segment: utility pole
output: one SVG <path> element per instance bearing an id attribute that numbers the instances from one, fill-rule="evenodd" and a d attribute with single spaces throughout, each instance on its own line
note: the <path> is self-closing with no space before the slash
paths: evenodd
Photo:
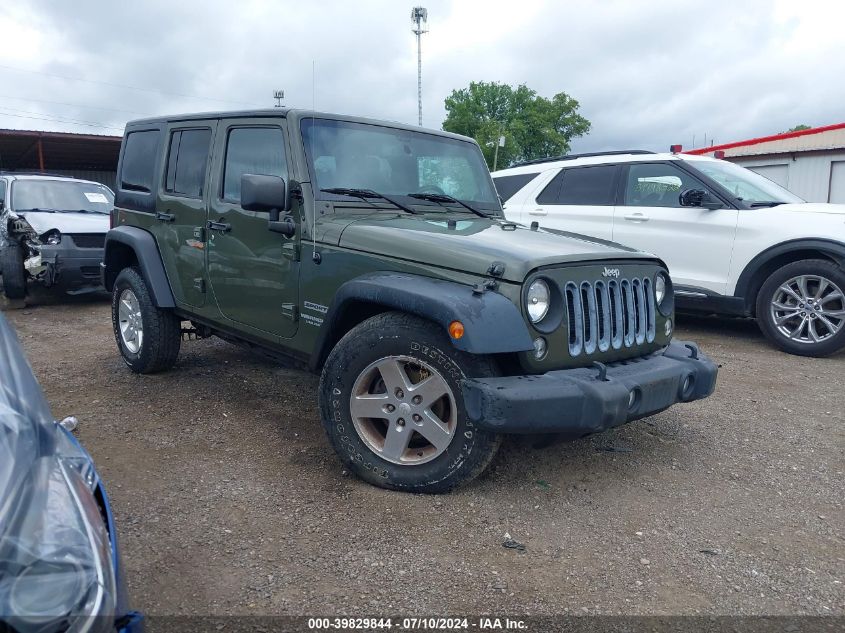
<path id="1" fill-rule="evenodd" d="M 494 158 L 493 171 L 495 172 L 497 169 L 497 165 L 498 153 L 499 147 L 505 147 L 505 137 L 502 133 L 496 140 L 496 143 L 494 153 Z"/>
<path id="2" fill-rule="evenodd" d="M 418 122 L 419 126 L 423 126 L 422 113 L 422 91 L 421 68 L 421 38 L 422 34 L 428 32 L 427 25 L 427 9 L 423 7 L 419 6 L 412 9 L 411 18 L 416 27 L 411 31 L 416 35 L 418 52 Z"/>

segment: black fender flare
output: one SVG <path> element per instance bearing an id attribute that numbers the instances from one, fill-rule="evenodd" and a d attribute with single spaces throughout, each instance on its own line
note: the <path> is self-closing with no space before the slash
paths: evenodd
<path id="1" fill-rule="evenodd" d="M 109 230 L 106 235 L 103 261 L 104 265 L 103 284 L 109 292 L 119 271 L 114 269 L 114 253 L 116 244 L 122 244 L 130 248 L 135 254 L 141 272 L 150 290 L 154 304 L 161 308 L 171 308 L 175 307 L 174 297 L 164 267 L 162 259 L 154 238 L 151 233 L 138 227 L 122 226 Z"/>
<path id="2" fill-rule="evenodd" d="M 318 369 L 339 337 L 336 330 L 343 319 L 345 310 L 352 304 L 362 302 L 412 314 L 431 320 L 447 331 L 451 321 L 459 321 L 465 326 L 465 335 L 459 339 L 450 339 L 455 348 L 475 354 L 523 352 L 533 350 L 533 342 L 519 308 L 503 295 L 489 289 L 477 294 L 472 286 L 417 275 L 392 272 L 377 272 L 354 278 L 340 286 L 326 314 L 311 362 L 312 369 Z"/>
<path id="3" fill-rule="evenodd" d="M 734 296 L 742 297 L 749 307 L 754 303 L 754 297 L 750 296 L 755 281 L 758 274 L 768 263 L 777 258 L 791 253 L 803 251 L 815 251 L 823 253 L 835 261 L 839 267 L 845 269 L 845 243 L 827 239 L 817 238 L 810 239 L 799 239 L 783 242 L 768 248 L 757 255 L 748 263 L 737 280 Z"/>

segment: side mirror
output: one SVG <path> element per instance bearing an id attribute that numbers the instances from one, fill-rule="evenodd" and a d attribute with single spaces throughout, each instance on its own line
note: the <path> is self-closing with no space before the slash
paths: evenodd
<path id="1" fill-rule="evenodd" d="M 682 207 L 697 207 L 706 208 L 710 210 L 715 210 L 723 207 L 723 204 L 714 197 L 709 191 L 702 189 L 688 189 L 681 192 L 679 196 L 679 202 Z"/>
<path id="2" fill-rule="evenodd" d="M 241 178 L 241 207 L 246 210 L 264 212 L 269 212 L 271 221 L 278 221 L 280 214 L 288 211 L 290 206 L 285 180 L 281 177 L 265 175 L 243 174 Z"/>

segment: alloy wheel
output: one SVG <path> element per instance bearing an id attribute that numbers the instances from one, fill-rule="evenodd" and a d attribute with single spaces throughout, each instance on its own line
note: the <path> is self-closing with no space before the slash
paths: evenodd
<path id="1" fill-rule="evenodd" d="M 418 465 L 433 460 L 444 452 L 452 442 L 457 424 L 457 409 L 453 392 L 446 380 L 435 368 L 420 360 L 404 356 L 388 356 L 372 363 L 357 377 L 350 396 L 350 412 L 354 427 L 362 441 L 375 453 L 391 463 L 402 465 Z"/>
<path id="2" fill-rule="evenodd" d="M 118 306 L 118 321 L 121 338 L 124 345 L 130 353 L 136 354 L 140 351 L 143 341 L 143 325 L 141 311 L 139 302 L 136 296 L 132 290 L 127 288 L 120 295 Z"/>
<path id="3" fill-rule="evenodd" d="M 795 342 L 807 344 L 815 344 L 829 339 L 837 334 L 845 323 L 845 294 L 834 282 L 820 275 L 799 275 L 786 281 L 777 288 L 770 304 L 770 316 L 774 325 L 782 335 Z"/>

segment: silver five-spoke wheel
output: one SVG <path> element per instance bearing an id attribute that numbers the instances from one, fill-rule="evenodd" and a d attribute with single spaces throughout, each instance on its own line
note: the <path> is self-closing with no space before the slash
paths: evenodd
<path id="1" fill-rule="evenodd" d="M 457 411 L 454 395 L 448 383 L 436 369 L 422 361 L 407 356 L 389 356 L 371 363 L 358 377 L 354 384 L 350 398 L 350 412 L 354 427 L 362 441 L 379 456 L 392 463 L 402 465 L 417 465 L 433 460 L 445 451 L 453 440 L 457 423 Z"/>
<path id="2" fill-rule="evenodd" d="M 141 311 L 139 302 L 135 294 L 129 289 L 124 289 L 119 298 L 118 311 L 118 322 L 122 341 L 127 350 L 133 354 L 137 354 L 141 348 L 143 341 L 143 327 Z"/>
<path id="3" fill-rule="evenodd" d="M 791 278 L 779 286 L 775 292 L 770 304 L 771 317 L 778 331 L 791 340 L 799 343 L 814 344 L 824 341 L 836 335 L 845 324 L 845 297 L 841 288 L 827 278 L 817 275 L 801 275 Z"/>

